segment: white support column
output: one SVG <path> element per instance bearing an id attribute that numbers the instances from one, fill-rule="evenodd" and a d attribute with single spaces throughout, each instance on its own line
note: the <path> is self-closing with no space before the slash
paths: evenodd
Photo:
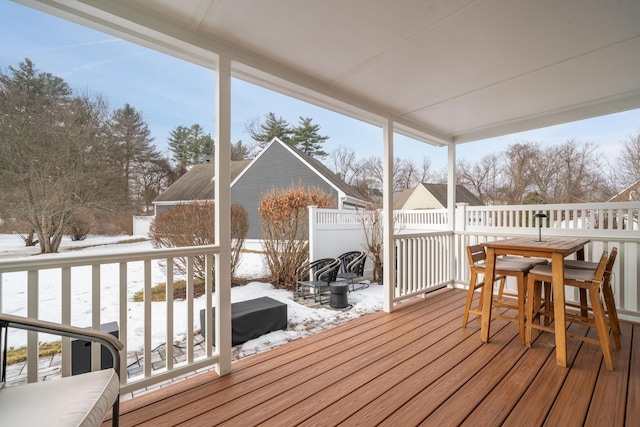
<path id="1" fill-rule="evenodd" d="M 447 201 L 448 223 L 448 230 L 451 231 L 455 230 L 455 217 L 456 195 L 456 174 L 455 170 L 456 156 L 456 148 L 455 144 L 448 145 L 448 184 Z"/>
<path id="2" fill-rule="evenodd" d="M 231 121 L 231 63 L 229 58 L 220 55 L 218 62 L 218 69 L 216 75 L 216 123 L 215 152 L 215 244 L 220 247 L 220 253 L 215 258 L 215 306 L 217 307 L 215 316 L 216 338 L 215 346 L 220 356 L 220 361 L 216 368 L 218 375 L 224 375 L 231 372 L 231 280 L 230 203 L 230 153 L 231 137 L 230 133 Z"/>
<path id="3" fill-rule="evenodd" d="M 393 209 L 393 122 L 389 119 L 385 119 L 383 127 L 383 231 L 383 310 L 389 313 L 393 311 L 394 284 L 395 270 L 395 260 L 393 236 L 394 232 Z"/>
<path id="4" fill-rule="evenodd" d="M 447 202 L 448 224 L 448 231 L 456 231 L 456 183 L 457 179 L 455 170 L 456 160 L 456 147 L 454 143 L 448 146 L 448 182 Z M 451 249 L 454 253 L 451 257 L 450 273 L 450 277 L 454 278 L 450 286 L 455 286 L 456 270 L 456 254 L 461 253 L 460 248 L 456 248 L 457 239 L 453 235 L 451 242 Z"/>

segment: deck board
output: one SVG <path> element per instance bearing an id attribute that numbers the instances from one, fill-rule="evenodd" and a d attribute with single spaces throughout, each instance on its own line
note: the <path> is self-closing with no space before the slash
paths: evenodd
<path id="1" fill-rule="evenodd" d="M 613 427 L 618 426 L 623 426 L 625 422 L 625 418 L 624 409 L 627 404 L 627 396 L 620 395 L 619 390 L 627 390 L 629 375 L 630 337 L 630 328 L 628 324 L 621 324 L 621 341 L 625 342 L 621 349 L 612 352 L 612 358 L 614 370 L 609 372 L 602 362 L 593 395 L 592 401 L 588 415 L 586 419 L 585 426 L 601 426 L 605 425 Z M 636 419 L 636 425 L 640 425 L 640 419 Z M 637 405 L 638 399 L 633 404 Z"/>
<path id="2" fill-rule="evenodd" d="M 121 426 L 188 425 L 192 426 L 233 425 L 315 425 L 523 425 L 626 425 L 637 423 L 638 409 L 633 403 L 640 400 L 640 325 L 622 324 L 622 349 L 613 352 L 614 372 L 605 370 L 598 347 L 569 338 L 567 350 L 569 368 L 557 367 L 552 334 L 540 334 L 530 349 L 519 343 L 517 324 L 498 319 L 492 321 L 492 336 L 489 344 L 483 344 L 479 337 L 479 319 L 472 319 L 465 330 L 460 328 L 465 292 L 447 289 L 404 304 L 392 313 L 373 313 L 329 330 L 235 362 L 231 374 L 221 377 L 208 372 L 121 403 Z M 586 328 L 570 324 L 572 333 L 595 334 Z"/>

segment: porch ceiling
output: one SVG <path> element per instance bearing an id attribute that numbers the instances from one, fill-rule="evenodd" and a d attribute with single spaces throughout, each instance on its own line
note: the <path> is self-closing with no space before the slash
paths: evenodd
<path id="1" fill-rule="evenodd" d="M 230 56 L 234 76 L 372 123 L 380 123 L 383 116 L 395 120 L 397 132 L 435 144 L 461 143 L 640 107 L 640 3 L 636 0 L 409 0 L 387 1 L 355 0 L 292 1 L 278 0 L 191 0 L 187 2 L 160 0 L 19 0 L 16 1 L 214 69 L 216 53 Z"/>

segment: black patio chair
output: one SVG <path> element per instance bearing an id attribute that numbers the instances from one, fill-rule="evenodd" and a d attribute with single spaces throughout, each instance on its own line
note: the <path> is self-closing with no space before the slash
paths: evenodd
<path id="1" fill-rule="evenodd" d="M 366 288 L 370 285 L 368 283 L 358 282 L 357 279 L 364 279 L 364 271 L 366 259 L 366 254 L 361 251 L 351 251 L 343 254 L 338 257 L 340 261 L 340 270 L 337 276 L 338 280 L 346 281 L 349 285 L 349 291 L 353 291 Z"/>
<path id="2" fill-rule="evenodd" d="M 322 301 L 322 293 L 329 293 L 329 284 L 336 281 L 338 272 L 340 267 L 340 261 L 335 258 L 323 258 L 311 262 L 307 262 L 296 270 L 296 292 L 298 296 L 305 298 L 309 297 L 313 295 L 315 301 L 321 304 L 329 300 Z M 313 293 L 310 292 L 313 288 Z"/>

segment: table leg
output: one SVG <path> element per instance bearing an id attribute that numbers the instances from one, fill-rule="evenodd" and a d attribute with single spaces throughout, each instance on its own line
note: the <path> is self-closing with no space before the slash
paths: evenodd
<path id="1" fill-rule="evenodd" d="M 481 340 L 486 343 L 489 342 L 492 304 L 493 294 L 493 286 L 495 274 L 495 262 L 496 258 L 495 249 L 489 247 L 487 250 L 486 266 L 486 270 L 482 295 L 483 301 L 481 320 Z"/>
<path id="2" fill-rule="evenodd" d="M 564 256 L 560 253 L 552 253 L 552 279 L 554 306 L 554 324 L 555 334 L 556 354 L 557 364 L 563 367 L 567 367 L 567 350 L 565 312 L 565 298 L 564 275 Z"/>

